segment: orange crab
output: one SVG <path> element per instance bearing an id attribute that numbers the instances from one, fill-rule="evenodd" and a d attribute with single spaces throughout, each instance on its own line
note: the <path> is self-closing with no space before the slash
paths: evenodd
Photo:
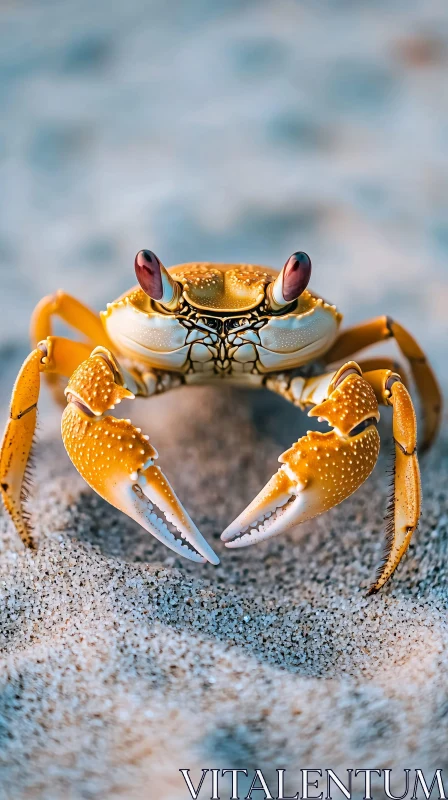
<path id="1" fill-rule="evenodd" d="M 336 308 L 308 290 L 312 262 L 304 252 L 293 253 L 281 271 L 248 264 L 189 263 L 166 269 L 150 250 L 141 250 L 134 259 L 138 285 L 112 303 L 99 316 L 62 291 L 43 299 L 35 309 L 31 322 L 32 351 L 21 368 L 13 391 L 10 413 L 0 452 L 0 483 L 3 500 L 25 545 L 33 546 L 32 530 L 24 506 L 23 484 L 35 428 L 41 373 L 47 378 L 56 396 L 60 396 L 60 376 L 68 378 L 65 394 L 67 404 L 62 416 L 62 436 L 68 455 L 86 482 L 110 503 L 130 516 L 174 551 L 194 561 L 220 562 L 193 522 L 155 461 L 158 455 L 146 436 L 129 421 L 109 414 L 124 398 L 149 397 L 184 384 L 231 382 L 256 388 L 267 387 L 310 414 L 330 423 L 330 432 L 309 432 L 278 458 L 282 465 L 259 494 L 221 536 L 228 548 L 244 547 L 283 532 L 343 501 L 365 481 L 376 463 L 380 446 L 378 431 L 379 405 L 392 405 L 395 449 L 394 488 L 389 522 L 387 554 L 371 590 L 376 592 L 391 576 L 407 548 L 420 516 L 421 492 L 416 446 L 416 419 L 411 397 L 395 363 L 389 357 L 347 362 L 356 352 L 385 339 L 394 338 L 409 364 L 422 403 L 423 417 L 422 449 L 430 446 L 436 435 L 441 417 L 441 395 L 435 376 L 421 348 L 402 326 L 385 316 L 338 333 L 342 317 Z M 85 343 L 52 335 L 52 315 L 57 315 L 87 338 Z"/>

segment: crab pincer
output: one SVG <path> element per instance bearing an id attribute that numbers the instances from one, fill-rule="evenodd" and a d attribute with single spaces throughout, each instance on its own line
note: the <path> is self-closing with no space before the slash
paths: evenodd
<path id="1" fill-rule="evenodd" d="M 316 416 L 328 422 L 333 429 L 326 433 L 310 431 L 279 457 L 281 466 L 252 502 L 222 534 L 221 538 L 229 548 L 244 547 L 277 535 L 331 508 L 352 494 L 366 479 L 374 468 L 379 452 L 380 442 L 376 424 L 379 419 L 378 404 L 373 389 L 353 367 L 351 362 L 350 368 L 338 371 L 330 384 L 328 397 L 311 409 L 308 416 Z"/>
<path id="2" fill-rule="evenodd" d="M 106 413 L 125 398 L 133 398 L 134 394 L 126 386 L 117 363 L 111 354 L 103 348 L 97 348 L 88 359 L 81 364 L 70 379 L 66 392 L 68 403 L 62 418 L 62 435 L 65 447 L 73 463 L 84 479 L 100 496 L 132 518 L 159 540 L 176 553 L 196 562 L 218 564 L 219 560 L 185 510 L 163 472 L 154 462 L 159 455 L 139 428 L 134 427 L 129 419 L 119 419 Z"/>

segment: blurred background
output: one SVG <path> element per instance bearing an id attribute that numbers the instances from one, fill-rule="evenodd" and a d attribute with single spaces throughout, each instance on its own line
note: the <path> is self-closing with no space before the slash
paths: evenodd
<path id="1" fill-rule="evenodd" d="M 448 322 L 448 8 L 445 0 L 140 0 L 0 0 L 0 423 L 7 415 L 7 400 L 20 364 L 27 353 L 29 316 L 40 297 L 61 287 L 98 310 L 135 283 L 133 264 L 138 249 L 152 248 L 166 265 L 192 260 L 243 261 L 281 267 L 292 252 L 305 249 L 313 260 L 312 288 L 339 306 L 349 324 L 386 312 L 409 328 L 430 356 L 445 390 Z M 445 438 L 423 466 L 425 512 L 408 554 L 393 580 L 377 598 L 364 597 L 383 550 L 383 511 L 388 501 L 385 457 L 367 485 L 343 505 L 295 532 L 247 550 L 225 552 L 218 535 L 277 469 L 277 457 L 298 435 L 300 413 L 277 397 L 200 388 L 171 394 L 129 411 L 161 452 L 161 463 L 196 522 L 223 559 L 219 568 L 182 561 L 88 489 L 69 462 L 59 436 L 60 416 L 43 393 L 32 511 L 40 548 L 24 554 L 10 521 L 0 516 L 0 800 L 112 800 L 186 800 L 178 768 L 191 767 L 196 781 L 203 767 L 332 767 L 345 779 L 347 767 L 448 768 L 447 590 L 448 482 Z M 380 432 L 390 437 L 387 411 Z M 401 771 L 392 792 L 403 793 Z"/>
<path id="2" fill-rule="evenodd" d="M 138 248 L 152 247 L 166 265 L 192 260 L 245 261 L 281 267 L 290 253 L 301 248 L 310 253 L 314 266 L 312 288 L 338 304 L 350 323 L 378 313 L 391 313 L 414 332 L 441 371 L 447 335 L 448 259 L 448 15 L 445 0 L 365 2 L 346 0 L 187 2 L 180 0 L 18 2 L 3 0 L 0 21 L 0 288 L 1 296 L 0 339 L 3 350 L 27 347 L 27 325 L 32 308 L 42 295 L 62 287 L 99 309 L 134 282 L 133 259 Z"/>

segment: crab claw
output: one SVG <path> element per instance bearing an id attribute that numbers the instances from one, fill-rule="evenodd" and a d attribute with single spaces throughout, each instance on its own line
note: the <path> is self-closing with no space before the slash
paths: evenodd
<path id="1" fill-rule="evenodd" d="M 218 564 L 219 560 L 197 528 L 180 502 L 168 480 L 154 461 L 158 455 L 145 436 L 127 420 L 107 416 L 98 419 L 89 415 L 80 402 L 71 399 L 64 412 L 62 422 L 62 431 L 65 447 L 75 466 L 86 481 L 97 493 L 114 506 L 128 515 L 159 540 L 178 554 L 196 562 Z"/>
<path id="2" fill-rule="evenodd" d="M 123 398 L 133 395 L 124 385 L 118 385 L 119 376 L 113 376 L 116 365 L 109 354 L 96 350 L 75 372 L 69 382 L 66 392 L 68 403 L 62 418 L 62 435 L 65 447 L 74 465 L 85 480 L 100 496 L 135 520 L 144 528 L 176 553 L 196 562 L 218 564 L 219 560 L 201 534 L 180 502 L 165 475 L 153 462 L 159 456 L 146 436 L 128 420 L 104 414 Z"/>
<path id="3" fill-rule="evenodd" d="M 122 500 L 120 508 L 156 537 L 160 541 L 178 554 L 198 563 L 203 563 L 207 561 L 215 565 L 219 564 L 219 559 L 208 544 L 180 502 L 168 480 L 160 468 L 152 463 L 138 473 L 136 482 L 132 479 L 137 476 L 131 476 L 131 485 L 123 483 L 121 492 Z"/>
<path id="4" fill-rule="evenodd" d="M 367 478 L 375 465 L 379 451 L 379 436 L 375 426 L 379 416 L 377 403 L 373 390 L 357 372 L 351 371 L 331 392 L 329 398 L 313 408 L 309 415 L 321 417 L 334 427 L 329 433 L 309 432 L 278 458 L 282 466 L 245 510 L 223 533 L 221 538 L 229 548 L 244 547 L 275 536 L 331 508 L 352 494 Z"/>

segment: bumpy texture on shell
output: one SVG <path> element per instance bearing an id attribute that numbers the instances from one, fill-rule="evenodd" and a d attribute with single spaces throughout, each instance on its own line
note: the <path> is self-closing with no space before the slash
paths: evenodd
<path id="1" fill-rule="evenodd" d="M 141 470 L 148 460 L 157 457 L 157 452 L 138 430 L 131 425 L 130 421 L 109 416 L 96 420 L 89 419 L 82 415 L 73 404 L 69 404 L 64 411 L 62 421 L 62 435 L 65 446 L 74 465 L 87 481 L 102 497 L 107 496 L 111 482 L 116 484 L 123 480 L 129 482 L 129 476 Z"/>
<path id="2" fill-rule="evenodd" d="M 185 298 L 195 307 L 223 312 L 227 311 L 231 312 L 249 310 L 257 306 L 264 299 L 264 287 L 278 274 L 270 268 L 247 264 L 236 265 L 201 263 L 193 263 L 172 267 L 170 271 L 173 276 L 183 284 Z"/>
<path id="3" fill-rule="evenodd" d="M 357 374 L 351 374 L 338 386 L 332 391 L 329 398 L 309 411 L 309 416 L 322 417 L 333 427 L 338 429 L 342 434 L 347 435 L 357 424 L 369 418 L 379 419 L 378 403 L 372 388 L 364 379 Z"/>
<path id="4" fill-rule="evenodd" d="M 102 414 L 105 410 L 114 408 L 115 404 L 126 398 L 133 397 L 132 393 L 125 388 L 116 384 L 110 367 L 101 355 L 95 355 L 79 366 L 70 379 L 66 392 L 77 398 L 95 414 Z"/>
<path id="5" fill-rule="evenodd" d="M 274 314 L 266 301 L 265 287 L 279 274 L 272 269 L 250 265 L 235 265 L 194 263 L 171 267 L 170 274 L 183 284 L 183 298 L 177 311 L 168 312 L 150 298 L 139 288 L 134 288 L 110 305 L 102 315 L 104 325 L 118 352 L 130 359 L 137 359 L 154 368 L 185 372 L 199 380 L 206 380 L 214 375 L 237 377 L 243 374 L 255 380 L 268 372 L 298 367 L 322 355 L 330 347 L 336 336 L 341 317 L 336 308 L 306 290 L 283 314 Z"/>

